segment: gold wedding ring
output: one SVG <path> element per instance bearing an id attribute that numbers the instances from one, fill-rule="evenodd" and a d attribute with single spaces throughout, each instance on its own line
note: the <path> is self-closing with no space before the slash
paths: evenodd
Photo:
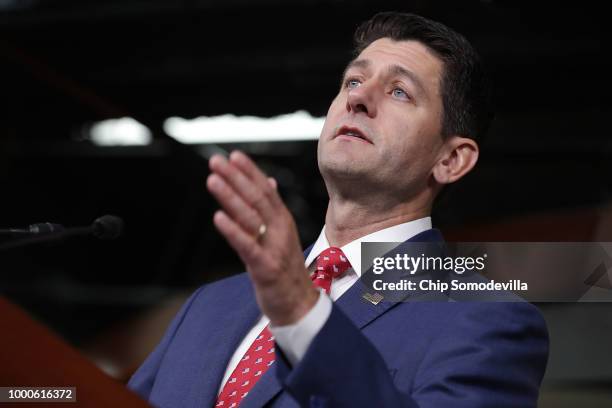
<path id="1" fill-rule="evenodd" d="M 262 223 L 259 227 L 258 232 L 258 239 L 261 239 L 265 234 L 267 230 L 267 228 L 266 224 Z"/>

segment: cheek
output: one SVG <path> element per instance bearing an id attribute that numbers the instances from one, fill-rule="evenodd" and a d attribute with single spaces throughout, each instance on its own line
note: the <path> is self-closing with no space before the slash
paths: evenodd
<path id="1" fill-rule="evenodd" d="M 440 129 L 438 116 L 433 112 L 422 110 L 415 115 L 412 122 L 412 126 L 407 131 L 412 139 L 411 144 L 418 153 L 419 157 L 422 161 L 428 161 L 436 152 L 436 148 L 440 138 Z"/>
<path id="2" fill-rule="evenodd" d="M 327 116 L 337 114 L 342 111 L 342 110 L 345 105 L 344 98 L 342 94 L 338 94 L 333 100 L 331 103 L 327 113 Z"/>
<path id="3" fill-rule="evenodd" d="M 393 135 L 386 146 L 383 156 L 383 161 L 387 163 L 395 163 L 391 168 L 398 168 L 411 169 L 411 173 L 418 174 L 427 172 L 433 160 L 434 150 L 432 143 L 432 134 L 425 124 L 422 123 L 416 119 L 408 124 L 404 123 L 400 126 L 395 127 L 394 132 L 387 128 L 387 134 Z"/>
<path id="4" fill-rule="evenodd" d="M 321 136 L 327 135 L 335 129 L 338 125 L 338 119 L 343 112 L 341 111 L 342 104 L 338 95 L 332 102 L 327 112 L 326 118 L 321 132 Z"/>
<path id="5" fill-rule="evenodd" d="M 430 136 L 430 141 L 432 144 L 436 141 L 441 137 L 442 125 L 442 115 L 440 109 L 431 109 L 423 112 L 422 123 L 422 128 L 423 132 Z"/>

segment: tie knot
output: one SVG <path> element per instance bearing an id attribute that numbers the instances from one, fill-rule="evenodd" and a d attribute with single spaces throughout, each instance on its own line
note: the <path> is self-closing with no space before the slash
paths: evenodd
<path id="1" fill-rule="evenodd" d="M 329 278 L 334 279 L 339 277 L 351 266 L 348 260 L 340 248 L 334 247 L 330 247 L 320 253 L 316 260 L 316 272 L 326 274 Z"/>

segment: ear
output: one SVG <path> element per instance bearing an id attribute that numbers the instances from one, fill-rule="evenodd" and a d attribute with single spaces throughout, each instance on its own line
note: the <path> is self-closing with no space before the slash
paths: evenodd
<path id="1" fill-rule="evenodd" d="M 449 137 L 445 142 L 441 152 L 441 157 L 435 165 L 433 169 L 432 173 L 436 182 L 442 185 L 452 183 L 458 180 L 470 171 L 475 165 L 479 156 L 479 148 L 476 142 L 472 139 L 454 135 Z"/>

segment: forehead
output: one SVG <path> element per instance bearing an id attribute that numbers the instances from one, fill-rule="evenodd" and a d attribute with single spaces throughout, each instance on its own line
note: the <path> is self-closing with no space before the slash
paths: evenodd
<path id="1" fill-rule="evenodd" d="M 420 42 L 412 40 L 407 40 L 397 41 L 387 38 L 382 38 L 373 42 L 361 52 L 355 61 L 368 60 L 368 66 L 375 70 L 382 69 L 392 65 L 398 65 L 412 72 L 422 81 L 426 88 L 437 93 L 442 75 L 443 65 L 442 61 L 430 50 Z"/>

